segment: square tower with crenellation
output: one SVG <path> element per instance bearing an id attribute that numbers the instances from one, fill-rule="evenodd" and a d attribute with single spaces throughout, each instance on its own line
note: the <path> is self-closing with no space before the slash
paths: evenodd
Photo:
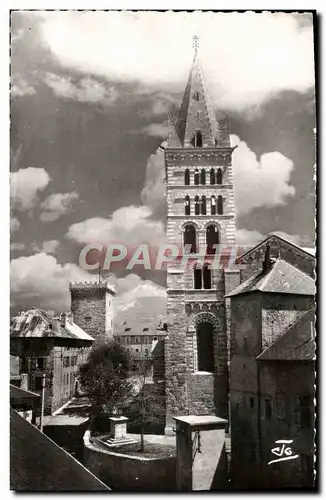
<path id="1" fill-rule="evenodd" d="M 71 282 L 69 285 L 71 296 L 71 309 L 74 318 L 74 322 L 95 339 L 96 344 L 104 343 L 114 338 L 113 337 L 114 309 L 114 303 L 115 289 L 113 285 L 106 281 L 101 282 Z"/>
<path id="2" fill-rule="evenodd" d="M 169 119 L 169 135 L 165 152 L 167 216 L 167 235 L 168 241 L 194 256 L 205 247 L 205 258 L 184 269 L 172 262 L 167 265 L 167 311 L 168 335 L 165 343 L 167 430 L 172 426 L 172 417 L 181 414 L 200 414 L 217 413 L 219 417 L 227 416 L 228 383 L 225 291 L 230 275 L 221 268 L 216 269 L 216 255 L 218 245 L 235 245 L 235 207 L 232 162 L 233 149 L 230 144 L 230 134 L 227 118 L 217 120 L 206 86 L 196 46 L 193 62 L 178 117 Z"/>

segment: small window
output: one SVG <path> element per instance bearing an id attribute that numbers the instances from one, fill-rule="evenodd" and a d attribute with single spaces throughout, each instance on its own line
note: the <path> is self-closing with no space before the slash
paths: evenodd
<path id="1" fill-rule="evenodd" d="M 212 287 L 211 271 L 210 266 L 206 264 L 203 268 L 203 288 L 206 289 L 211 289 Z"/>
<path id="2" fill-rule="evenodd" d="M 196 91 L 195 93 L 194 91 L 193 98 L 194 100 L 199 101 L 200 97 L 200 95 L 198 91 Z"/>
<path id="3" fill-rule="evenodd" d="M 188 167 L 185 171 L 185 185 L 190 185 L 190 173 Z"/>
<path id="4" fill-rule="evenodd" d="M 135 352 L 138 353 L 139 351 L 138 347 L 137 349 L 136 347 Z"/>
<path id="5" fill-rule="evenodd" d="M 185 206 L 185 215 L 190 215 L 191 209 L 190 201 L 190 197 L 187 195 L 185 198 L 184 204 Z"/>
<path id="6" fill-rule="evenodd" d="M 217 171 L 216 180 L 216 184 L 221 185 L 222 183 L 222 181 L 223 173 L 221 168 L 220 167 Z"/>
<path id="7" fill-rule="evenodd" d="M 153 340 L 156 341 L 157 339 L 157 337 L 154 337 Z"/>
<path id="8" fill-rule="evenodd" d="M 205 169 L 202 169 L 201 172 L 200 177 L 200 181 L 202 185 L 205 185 L 206 183 L 206 173 Z"/>
<path id="9" fill-rule="evenodd" d="M 150 330 L 148 329 L 150 328 L 147 327 L 143 328 L 144 333 L 146 330 L 146 332 Z"/>
<path id="10" fill-rule="evenodd" d="M 211 168 L 210 173 L 210 184 L 213 185 L 215 184 L 215 172 L 214 168 Z"/>
<path id="11" fill-rule="evenodd" d="M 92 318 L 90 317 L 92 316 L 88 315 L 84 317 L 84 319 L 86 323 L 90 323 Z"/>
<path id="12" fill-rule="evenodd" d="M 197 168 L 194 173 L 194 183 L 195 185 L 199 185 L 199 172 Z"/>
<path id="13" fill-rule="evenodd" d="M 254 407 L 254 398 L 252 397 L 251 396 L 249 401 L 250 403 L 250 408 L 253 409 Z"/>
<path id="14" fill-rule="evenodd" d="M 200 207 L 199 200 L 199 196 L 195 196 L 195 215 L 199 215 L 200 213 Z"/>
<path id="15" fill-rule="evenodd" d="M 203 141 L 202 132 L 200 131 L 196 131 L 195 134 L 195 147 L 200 148 L 203 146 Z"/>
<path id="16" fill-rule="evenodd" d="M 206 197 L 207 196 L 203 195 L 201 201 L 201 213 L 202 215 L 206 215 Z"/>
<path id="17" fill-rule="evenodd" d="M 219 215 L 223 215 L 223 199 L 221 195 L 219 195 L 217 199 L 217 211 Z"/>
<path id="18" fill-rule="evenodd" d="M 211 198 L 211 215 L 216 215 L 216 199 L 214 195 Z"/>
<path id="19" fill-rule="evenodd" d="M 270 399 L 265 399 L 265 417 L 267 420 L 271 420 L 272 416 L 272 403 Z"/>
<path id="20" fill-rule="evenodd" d="M 120 337 L 116 337 L 117 342 L 120 343 L 121 343 L 121 341 Z"/>
<path id="21" fill-rule="evenodd" d="M 194 288 L 197 289 L 201 289 L 202 287 L 202 272 L 201 268 L 197 263 L 194 268 Z"/>
<path id="22" fill-rule="evenodd" d="M 35 390 L 42 390 L 42 377 L 38 376 L 39 377 L 35 377 Z"/>
<path id="23" fill-rule="evenodd" d="M 45 358 L 41 357 L 42 358 L 37 358 L 37 368 L 40 370 L 44 370 L 45 364 Z"/>
<path id="24" fill-rule="evenodd" d="M 130 329 L 132 328 L 128 327 L 126 329 L 125 327 L 125 332 L 128 332 L 132 330 Z"/>

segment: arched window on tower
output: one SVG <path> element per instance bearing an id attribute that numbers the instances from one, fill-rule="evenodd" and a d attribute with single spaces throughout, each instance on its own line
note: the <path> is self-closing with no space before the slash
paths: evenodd
<path id="1" fill-rule="evenodd" d="M 202 287 L 202 270 L 199 264 L 195 264 L 194 269 L 194 288 L 197 289 L 201 289 Z"/>
<path id="2" fill-rule="evenodd" d="M 184 245 L 186 248 L 186 245 L 189 246 L 189 253 L 196 253 L 197 251 L 197 241 L 196 228 L 191 224 L 187 224 L 184 229 Z"/>
<path id="3" fill-rule="evenodd" d="M 211 201 L 211 215 L 216 215 L 216 197 L 213 195 L 212 194 Z"/>
<path id="4" fill-rule="evenodd" d="M 216 184 L 217 184 L 221 185 L 223 180 L 223 175 L 222 170 L 220 167 L 217 171 L 216 178 Z"/>
<path id="5" fill-rule="evenodd" d="M 220 215 L 224 214 L 223 213 L 223 199 L 221 195 L 219 195 L 217 199 L 217 213 Z"/>
<path id="6" fill-rule="evenodd" d="M 194 144 L 196 148 L 201 148 L 203 144 L 202 132 L 200 131 L 196 131 L 195 134 L 195 144 Z"/>
<path id="7" fill-rule="evenodd" d="M 203 288 L 206 289 L 210 289 L 212 288 L 211 269 L 209 265 L 210 264 L 205 264 L 203 268 Z"/>
<path id="8" fill-rule="evenodd" d="M 194 173 L 194 183 L 195 185 L 199 185 L 199 172 L 197 168 Z"/>
<path id="9" fill-rule="evenodd" d="M 215 184 L 215 172 L 214 168 L 211 168 L 210 173 L 210 184 L 213 185 Z"/>
<path id="10" fill-rule="evenodd" d="M 197 365 L 198 371 L 214 372 L 214 328 L 212 324 L 208 322 L 202 322 L 197 325 L 196 331 L 197 349 Z"/>
<path id="11" fill-rule="evenodd" d="M 214 245 L 218 245 L 219 243 L 219 233 L 218 228 L 213 224 L 208 225 L 206 231 L 206 236 L 207 254 L 211 254 L 211 255 L 216 253 L 216 248 L 215 250 Z"/>
<path id="12" fill-rule="evenodd" d="M 200 213 L 200 207 L 199 200 L 199 196 L 195 196 L 195 215 L 199 215 Z"/>
<path id="13" fill-rule="evenodd" d="M 185 173 L 185 177 L 184 182 L 185 180 L 185 185 L 190 185 L 190 173 L 188 168 L 186 168 Z"/>
<path id="14" fill-rule="evenodd" d="M 185 198 L 185 215 L 190 215 L 191 208 L 190 201 L 190 197 L 187 195 Z"/>
<path id="15" fill-rule="evenodd" d="M 201 172 L 200 177 L 200 181 L 202 185 L 205 185 L 206 183 L 206 174 L 205 169 L 202 169 Z"/>
<path id="16" fill-rule="evenodd" d="M 202 215 L 206 215 L 206 197 L 204 194 L 201 199 L 201 213 Z"/>

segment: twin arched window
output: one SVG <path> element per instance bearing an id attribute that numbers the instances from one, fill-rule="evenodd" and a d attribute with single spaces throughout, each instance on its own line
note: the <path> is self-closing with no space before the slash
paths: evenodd
<path id="1" fill-rule="evenodd" d="M 194 288 L 197 289 L 211 289 L 212 287 L 212 276 L 211 269 L 209 265 L 210 264 L 205 264 L 202 269 L 199 264 L 196 264 L 194 268 Z"/>
<path id="2" fill-rule="evenodd" d="M 185 225 L 183 232 L 183 242 L 184 246 L 189 245 L 190 253 L 197 253 L 197 249 L 198 245 L 196 228 L 193 223 L 189 223 Z M 216 250 L 213 245 L 218 245 L 220 242 L 219 232 L 218 227 L 214 224 L 209 224 L 206 229 L 206 238 L 207 254 L 215 254 Z"/>

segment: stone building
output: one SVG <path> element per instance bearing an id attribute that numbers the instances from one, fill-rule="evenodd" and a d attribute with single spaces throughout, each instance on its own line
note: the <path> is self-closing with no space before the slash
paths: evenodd
<path id="1" fill-rule="evenodd" d="M 207 246 L 206 259 L 200 264 L 188 266 L 186 270 L 172 262 L 167 264 L 167 312 L 168 336 L 165 342 L 166 395 L 167 413 L 167 430 L 172 427 L 172 417 L 184 414 L 203 414 L 216 412 L 220 417 L 227 416 L 228 387 L 226 316 L 224 296 L 227 282 L 234 277 L 222 269 L 213 269 L 212 262 L 215 257 L 216 245 L 220 244 L 235 245 L 235 212 L 232 161 L 232 151 L 227 118 L 217 121 L 206 87 L 198 55 L 196 51 L 177 120 L 170 117 L 168 141 L 165 151 L 167 216 L 167 238 L 169 243 L 183 248 L 192 255 L 197 254 L 201 248 Z"/>
<path id="2" fill-rule="evenodd" d="M 95 339 L 95 344 L 102 343 L 107 341 L 113 338 L 114 303 L 115 289 L 112 284 L 106 281 L 100 282 L 71 282 L 69 285 L 71 296 L 71 310 L 76 324 Z"/>
<path id="3" fill-rule="evenodd" d="M 151 319 L 145 319 L 132 325 L 125 321 L 123 325 L 117 326 L 114 337 L 115 341 L 119 343 L 132 353 L 133 358 L 136 360 L 144 357 L 151 356 L 153 345 L 160 340 L 165 338 L 167 334 L 166 331 L 166 323 Z"/>
<path id="4" fill-rule="evenodd" d="M 306 252 L 282 239 L 272 236 L 238 259 L 247 264 L 243 274 L 252 274 L 227 295 L 231 303 L 230 396 L 231 445 L 232 455 L 232 479 L 234 488 L 270 488 L 312 486 L 313 476 L 314 430 L 314 372 L 315 346 L 314 342 L 315 304 L 315 283 L 312 277 L 314 258 Z M 278 447 L 277 440 L 287 440 L 293 459 L 284 454 L 286 461 L 270 462 L 280 457 L 272 452 Z M 253 267 L 259 268 L 253 273 Z"/>
<path id="5" fill-rule="evenodd" d="M 71 399 L 78 389 L 78 367 L 85 362 L 90 348 L 95 340 L 73 322 L 71 313 L 62 313 L 60 317 L 50 315 L 41 309 L 35 309 L 23 312 L 11 319 L 10 334 L 10 354 L 19 358 L 19 375 L 21 379 L 21 386 L 26 390 L 41 394 L 42 388 L 42 375 L 45 374 L 44 415 L 50 415 Z"/>

